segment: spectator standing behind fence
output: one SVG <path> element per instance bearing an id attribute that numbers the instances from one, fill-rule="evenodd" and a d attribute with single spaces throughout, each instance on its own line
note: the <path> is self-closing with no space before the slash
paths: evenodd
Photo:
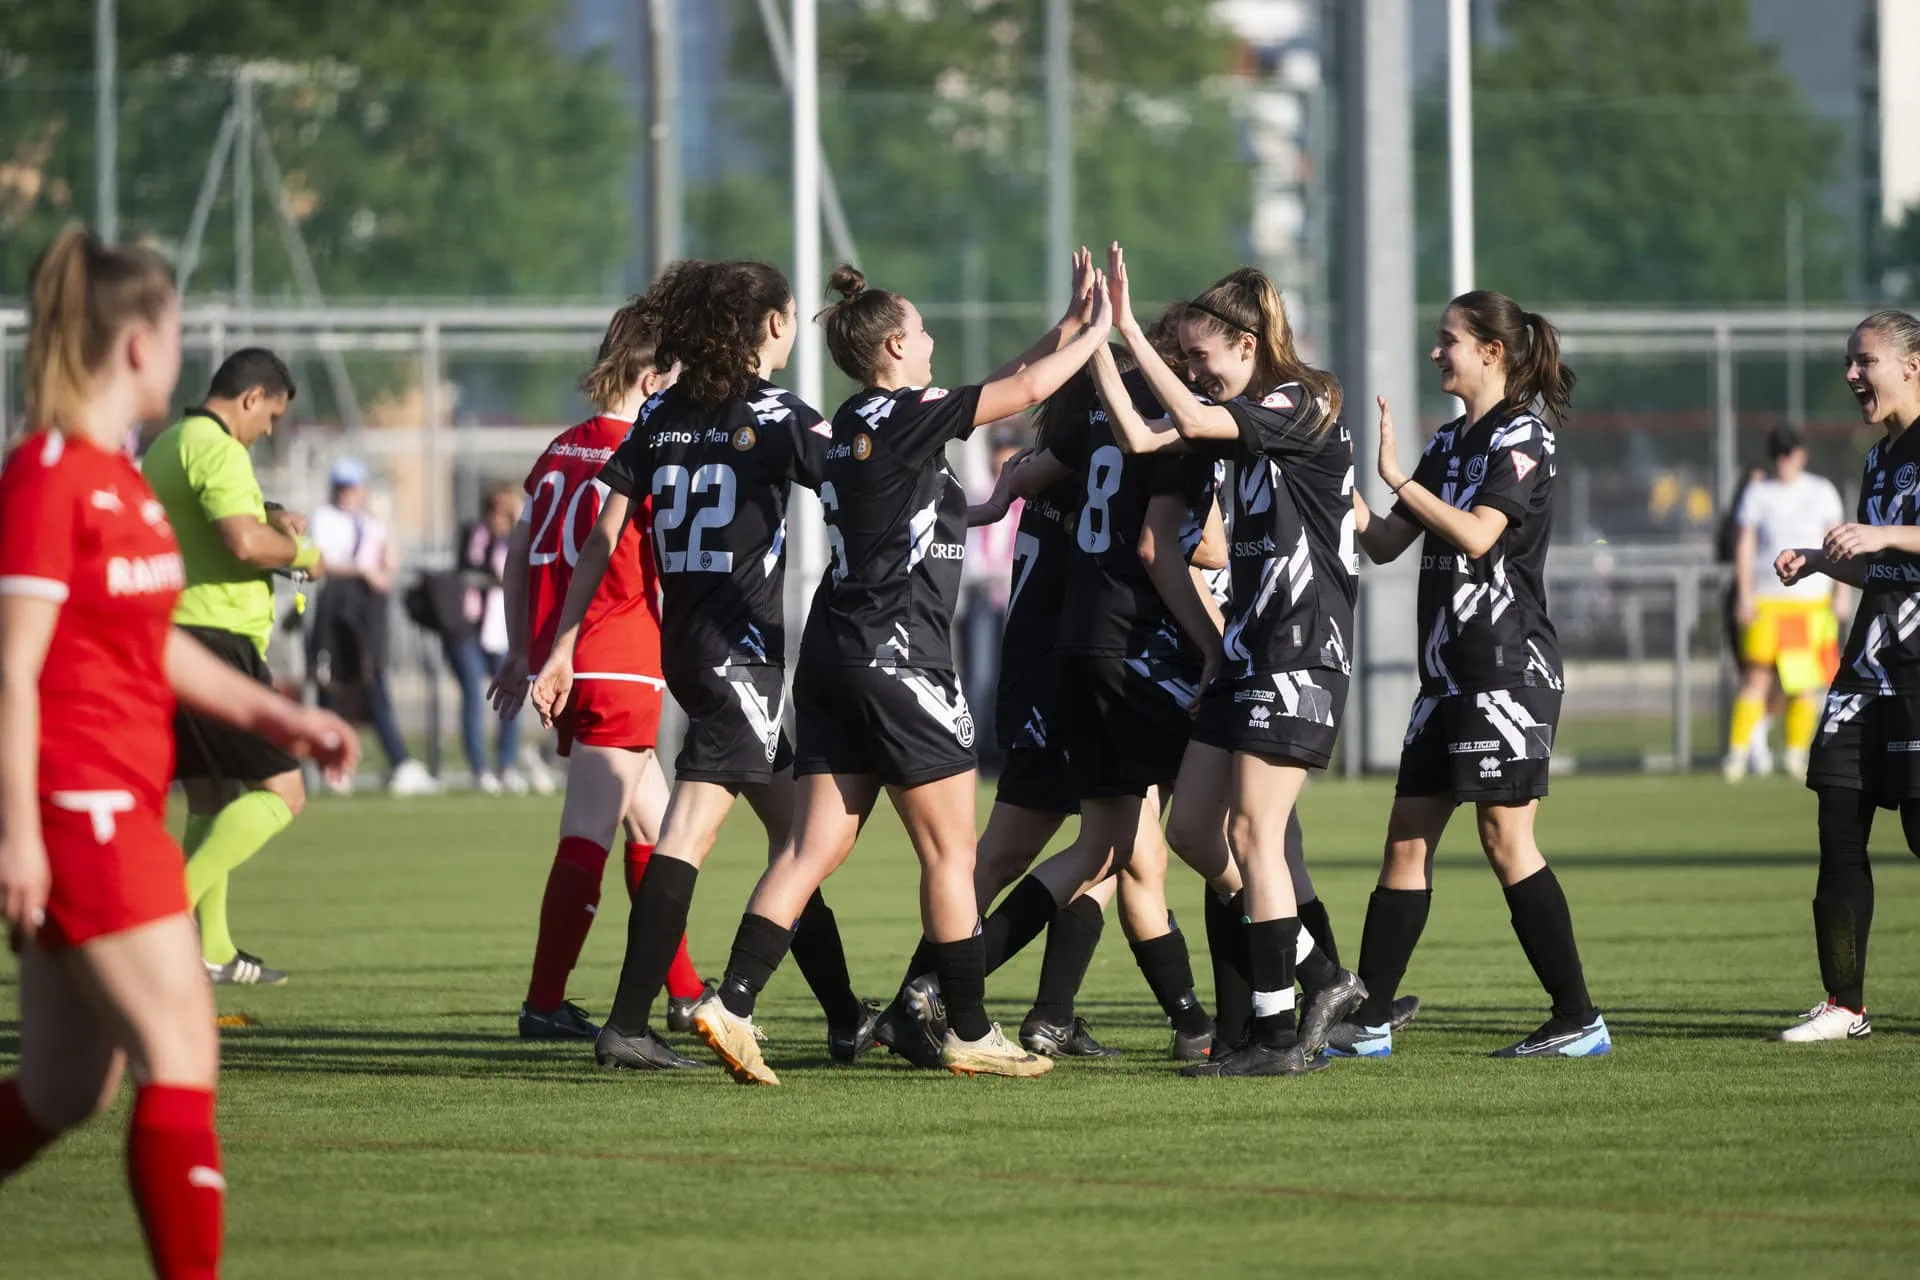
<path id="1" fill-rule="evenodd" d="M 1006 626 L 1011 572 L 1020 553 L 1017 543 L 1020 503 L 1017 499 L 1008 511 L 1011 518 L 969 529 L 964 565 L 968 591 L 963 630 L 964 694 L 976 717 L 981 768 L 997 775 L 1002 756 L 996 745 L 994 717 L 1002 635 Z M 990 477 L 997 477 L 1003 467 L 1028 441 L 1014 423 L 1002 423 L 993 432 Z M 985 502 L 991 495 L 991 483 L 987 491 L 972 496 L 972 501 Z"/>
<path id="2" fill-rule="evenodd" d="M 368 510 L 368 470 L 359 459 L 341 458 L 330 471 L 330 501 L 311 513 L 308 533 L 321 554 L 327 581 L 315 600 L 309 636 L 309 669 L 324 707 L 373 726 L 390 765 L 389 790 L 396 795 L 418 795 L 438 791 L 438 781 L 409 752 L 398 730 L 387 674 L 390 598 L 398 568 L 397 555 L 383 522 Z"/>
<path id="3" fill-rule="evenodd" d="M 1732 713 L 1724 777 L 1735 783 L 1747 775 L 1751 757 L 1760 751 L 1754 740 L 1776 687 L 1785 700 L 1784 759 L 1788 773 L 1804 774 L 1815 727 L 1818 691 L 1831 680 L 1838 664 L 1838 625 L 1834 611 L 1835 583 L 1825 576 L 1809 576 L 1784 585 L 1773 571 L 1774 560 L 1786 549 L 1821 545 L 1827 532 L 1845 520 L 1841 498 L 1833 483 L 1806 470 L 1807 452 L 1796 430 L 1782 425 L 1768 436 L 1769 472 L 1747 486 L 1736 511 L 1734 615 L 1739 625 L 1742 682 Z"/>
<path id="4" fill-rule="evenodd" d="M 494 485 L 486 492 L 482 517 L 466 525 L 459 538 L 459 566 L 463 580 L 462 619 L 467 626 L 441 633 L 447 663 L 460 683 L 463 745 L 476 788 L 488 794 L 524 793 L 531 789 L 530 778 L 518 768 L 519 717 L 493 718 L 485 694 L 489 679 L 498 671 L 509 649 L 503 585 L 510 538 L 521 511 L 522 497 L 513 485 Z M 485 750 L 485 722 L 496 718 L 496 763 L 489 768 Z"/>

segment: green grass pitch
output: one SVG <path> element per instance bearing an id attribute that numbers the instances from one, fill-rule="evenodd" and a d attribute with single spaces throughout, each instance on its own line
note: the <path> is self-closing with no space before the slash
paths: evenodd
<path id="1" fill-rule="evenodd" d="M 1571 898 L 1591 986 L 1617 1037 L 1610 1060 L 1495 1063 L 1485 1053 L 1537 1024 L 1543 1003 L 1464 820 L 1440 860 L 1435 909 L 1406 986 L 1427 1004 L 1388 1062 L 1345 1062 L 1309 1079 L 1195 1082 L 1174 1077 L 1164 1027 L 1111 920 L 1081 1008 L 1124 1058 L 1063 1066 L 1036 1083 L 961 1079 L 913 1072 L 881 1052 L 854 1069 L 828 1067 L 816 1012 L 789 964 L 760 1005 L 784 1088 L 749 1091 L 714 1070 L 665 1078 L 601 1073 L 583 1046 L 522 1045 L 513 1035 L 556 818 L 552 801 L 319 801 L 235 881 L 234 917 L 241 942 L 294 972 L 287 988 L 221 993 L 222 1010 L 252 1013 L 260 1028 L 226 1033 L 221 1120 L 230 1185 L 230 1277 L 1000 1276 L 1241 1274 L 1299 1268 L 1373 1275 L 1916 1274 L 1920 1249 L 1920 877 L 1889 814 L 1877 834 L 1879 899 L 1869 994 L 1877 1031 L 1867 1043 L 1784 1048 L 1765 1038 L 1819 995 L 1808 920 L 1814 868 L 1811 794 L 1785 780 L 1557 779 L 1540 831 Z M 120 1162 L 124 1103 L 0 1191 L 0 1274 L 40 1280 L 145 1274 Z M 913 857 L 884 811 L 830 890 L 860 988 L 882 995 L 916 935 Z M 1303 801 L 1311 863 L 1352 964 L 1384 826 L 1387 788 L 1327 781 Z M 720 967 L 761 852 L 743 805 L 704 876 L 691 925 L 702 971 Z M 603 1012 L 615 979 L 625 915 L 612 870 L 607 903 L 572 990 Z M 990 982 L 991 1010 L 1012 1028 L 1030 1001 L 1039 947 Z M 1187 925 L 1205 993 L 1198 881 L 1179 871 L 1170 896 Z M 0 1022 L 0 1071 L 18 1048 L 14 1024 Z"/>

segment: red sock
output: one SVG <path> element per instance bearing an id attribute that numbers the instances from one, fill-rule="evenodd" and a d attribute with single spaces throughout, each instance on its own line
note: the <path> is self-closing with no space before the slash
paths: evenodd
<path id="1" fill-rule="evenodd" d="M 215 1280 L 220 1260 L 225 1187 L 214 1123 L 214 1094 L 209 1090 L 150 1084 L 137 1091 L 127 1147 L 129 1179 L 156 1275 L 162 1280 Z"/>
<path id="2" fill-rule="evenodd" d="M 688 954 L 686 940 L 683 934 L 668 973 L 666 983 L 668 995 L 675 999 L 688 999 L 700 996 L 704 991 L 704 985 Z M 626 846 L 625 867 L 629 898 L 635 893 L 653 852 L 653 845 L 629 841 Z"/>
<path id="3" fill-rule="evenodd" d="M 46 1133 L 25 1108 L 17 1081 L 10 1078 L 0 1082 L 0 1182 L 26 1166 L 55 1136 Z"/>
<path id="4" fill-rule="evenodd" d="M 564 1002 L 567 983 L 580 955 L 598 907 L 601 881 L 609 850 L 581 837 L 565 837 L 560 840 L 542 900 L 539 931 L 526 1004 L 535 1011 L 552 1011 Z"/>

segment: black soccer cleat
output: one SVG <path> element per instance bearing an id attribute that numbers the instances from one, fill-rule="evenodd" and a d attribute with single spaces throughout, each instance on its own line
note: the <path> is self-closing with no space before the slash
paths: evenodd
<path id="1" fill-rule="evenodd" d="M 1419 996 L 1401 996 L 1394 1000 L 1391 1007 L 1390 1025 L 1393 1030 L 1399 1030 L 1414 1021 L 1421 1007 L 1421 1002 Z"/>
<path id="2" fill-rule="evenodd" d="M 564 1040 L 593 1039 L 601 1033 L 601 1027 L 590 1019 L 584 1009 L 571 1002 L 564 1002 L 554 1010 L 536 1011 L 523 1003 L 518 1020 L 519 1036 L 526 1040 Z"/>
<path id="3" fill-rule="evenodd" d="M 1298 1036 L 1304 1055 L 1311 1058 L 1327 1047 L 1329 1030 L 1360 1005 L 1367 996 L 1366 987 L 1353 972 L 1341 970 L 1333 982 L 1313 996 L 1300 1017 Z"/>
<path id="4" fill-rule="evenodd" d="M 1059 1024 L 1029 1015 L 1019 1030 L 1019 1042 L 1030 1052 L 1048 1057 L 1100 1058 L 1119 1056 L 1119 1051 L 1104 1045 L 1093 1037 L 1084 1018 L 1074 1017 L 1070 1023 Z"/>
<path id="5" fill-rule="evenodd" d="M 605 1068 L 649 1071 L 703 1069 L 704 1064 L 679 1054 L 650 1030 L 628 1037 L 607 1026 L 599 1032 L 594 1048 L 596 1061 Z"/>
<path id="6" fill-rule="evenodd" d="M 668 998 L 666 1022 L 670 1031 L 679 1034 L 690 1033 L 693 1029 L 692 1015 L 694 1007 L 704 998 L 718 990 L 718 979 L 710 978 L 705 981 L 701 994 L 686 999 Z"/>
<path id="7" fill-rule="evenodd" d="M 1205 1062 L 1214 1054 L 1216 1043 L 1216 1025 L 1210 1020 L 1204 1029 L 1190 1033 L 1174 1029 L 1170 1049 L 1170 1058 L 1180 1062 Z M 1224 1054 L 1230 1046 L 1219 1048 L 1220 1053 Z"/>
<path id="8" fill-rule="evenodd" d="M 1326 1069 L 1330 1064 L 1325 1055 L 1320 1053 L 1309 1055 L 1303 1052 L 1304 1045 L 1297 1044 L 1281 1048 L 1251 1042 L 1219 1058 L 1183 1067 L 1179 1075 L 1188 1078 L 1209 1078 L 1304 1075 Z"/>
<path id="9" fill-rule="evenodd" d="M 861 1001 L 862 1015 L 857 1025 L 851 1028 L 836 1027 L 830 1023 L 827 1030 L 828 1051 L 832 1061 L 841 1064 L 852 1064 L 876 1045 L 876 1029 L 881 1013 L 879 1006 L 874 1001 Z"/>
<path id="10" fill-rule="evenodd" d="M 938 995 L 924 977 L 907 984 L 881 1014 L 875 1025 L 875 1042 L 887 1047 L 893 1053 L 924 1069 L 945 1069 L 940 1056 L 946 1033 L 944 1010 Z"/>

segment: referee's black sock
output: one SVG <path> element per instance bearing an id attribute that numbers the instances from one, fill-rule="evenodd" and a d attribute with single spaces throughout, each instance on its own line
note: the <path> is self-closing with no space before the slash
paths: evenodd
<path id="1" fill-rule="evenodd" d="M 1216 1040 L 1230 1046 L 1237 1046 L 1245 1041 L 1252 1014 L 1252 996 L 1246 970 L 1245 947 L 1244 892 L 1223 899 L 1209 888 L 1204 895 L 1205 924 L 1214 980 Z"/>
<path id="2" fill-rule="evenodd" d="M 1512 926 L 1541 984 L 1551 998 L 1554 1018 L 1571 1025 L 1585 1025 L 1595 1013 L 1588 995 L 1565 895 L 1551 867 L 1545 868 L 1505 889 Z"/>
<path id="3" fill-rule="evenodd" d="M 1253 1014 L 1250 1037 L 1253 1042 L 1277 1048 L 1289 1047 L 1297 1042 L 1295 1016 L 1295 952 L 1301 927 L 1297 916 L 1251 922 L 1247 925 L 1250 979 L 1253 990 Z"/>
<path id="4" fill-rule="evenodd" d="M 1071 1020 L 1077 995 L 1103 932 L 1104 915 L 1098 900 L 1082 895 L 1057 914 L 1049 927 L 1035 1001 L 1029 1015 L 1055 1025 L 1063 1025 Z"/>
<path id="5" fill-rule="evenodd" d="M 1198 1035 L 1207 1032 L 1209 1018 L 1194 993 L 1188 948 L 1183 933 L 1176 928 L 1156 938 L 1133 942 L 1131 948 L 1140 970 L 1170 1023 L 1183 1035 Z"/>
<path id="6" fill-rule="evenodd" d="M 1297 905 L 1297 914 L 1303 928 L 1311 937 L 1317 950 L 1324 955 L 1336 971 L 1341 967 L 1335 935 L 1329 914 L 1323 902 L 1316 898 Z"/>
<path id="7" fill-rule="evenodd" d="M 935 970 L 939 977 L 949 1029 L 961 1041 L 976 1041 L 990 1033 L 991 1025 L 984 1008 L 985 973 L 983 937 L 978 936 L 958 941 L 934 944 Z"/>
<path id="8" fill-rule="evenodd" d="M 791 943 L 793 958 L 831 1026 L 838 1028 L 857 1028 L 865 1010 L 852 988 L 842 941 L 834 914 L 825 902 L 820 890 L 816 890 L 796 922 Z"/>
<path id="9" fill-rule="evenodd" d="M 786 955 L 792 943 L 793 931 L 759 915 L 748 913 L 743 916 L 737 931 L 726 970 L 718 990 L 719 998 L 728 1011 L 739 1017 L 749 1017 L 753 1013 L 758 995 Z"/>
<path id="10" fill-rule="evenodd" d="M 1822 787 L 1818 798 L 1819 868 L 1812 908 L 1816 933 L 1816 950 L 1827 999 L 1856 1012 L 1864 1012 L 1864 981 L 1868 940 L 1874 909 L 1875 892 L 1867 846 L 1876 801 L 1862 792 Z"/>
<path id="11" fill-rule="evenodd" d="M 1036 878 L 1030 875 L 1023 878 L 985 920 L 981 934 L 986 974 L 995 971 L 1020 951 L 1044 930 L 1057 913 L 1058 907 L 1050 890 Z"/>
<path id="12" fill-rule="evenodd" d="M 1363 933 L 1358 972 L 1370 995 L 1352 1017 L 1366 1026 L 1383 1026 L 1391 1021 L 1393 1001 L 1412 954 L 1425 927 L 1431 904 L 1431 889 L 1415 890 L 1376 887 L 1370 896 Z"/>
<path id="13" fill-rule="evenodd" d="M 650 1012 L 659 995 L 683 935 L 698 871 L 694 865 L 676 859 L 656 856 L 651 859 L 635 891 L 629 917 L 626 949 L 615 997 L 606 1024 L 619 1035 L 635 1036 L 647 1031 Z"/>

